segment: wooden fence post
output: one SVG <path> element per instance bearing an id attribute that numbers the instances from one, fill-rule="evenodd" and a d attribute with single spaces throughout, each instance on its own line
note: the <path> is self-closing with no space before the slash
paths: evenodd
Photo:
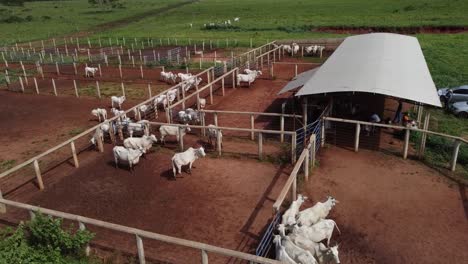
<path id="1" fill-rule="evenodd" d="M 1 203 L 0 204 L 0 213 L 5 214 L 7 212 L 6 207 L 6 205 Z M 3 199 L 3 196 L 1 190 L 0 191 L 0 199 Z"/>
<path id="2" fill-rule="evenodd" d="M 295 132 L 292 136 L 291 143 L 291 147 L 292 163 L 293 165 L 296 161 L 296 140 L 297 136 Z"/>
<path id="3" fill-rule="evenodd" d="M 221 156 L 222 154 L 222 136 L 221 132 L 222 133 L 220 129 L 218 129 L 217 134 L 217 144 L 218 156 Z M 215 126 L 217 126 L 216 124 Z"/>
<path id="4" fill-rule="evenodd" d="M 209 88 L 210 92 L 210 105 L 213 105 L 213 86 L 211 83 Z"/>
<path id="5" fill-rule="evenodd" d="M 296 195 L 297 197 L 297 173 L 295 173 L 294 178 L 291 189 L 291 201 L 295 201 L 297 199 Z"/>
<path id="6" fill-rule="evenodd" d="M 309 156 L 310 154 L 309 149 L 307 149 L 304 161 L 303 165 L 304 163 L 304 172 L 305 180 L 308 181 L 309 179 Z"/>
<path id="7" fill-rule="evenodd" d="M 119 69 L 120 79 L 123 79 L 122 70 L 122 66 L 123 65 L 119 64 Z"/>
<path id="8" fill-rule="evenodd" d="M 324 147 L 325 143 L 325 135 L 326 137 L 325 130 L 325 124 L 326 120 L 324 119 L 322 119 L 321 124 L 321 147 Z"/>
<path id="9" fill-rule="evenodd" d="M 201 250 L 201 254 L 202 264 L 208 264 L 208 256 L 206 251 L 205 250 Z"/>
<path id="10" fill-rule="evenodd" d="M 255 128 L 254 125 L 254 116 L 252 113 L 250 117 L 251 129 L 253 130 Z M 251 140 L 254 140 L 254 131 L 251 131 Z"/>
<path id="11" fill-rule="evenodd" d="M 354 150 L 356 152 L 358 152 L 359 147 L 360 135 L 360 128 L 361 128 L 359 123 L 356 123 L 355 135 L 355 139 Z"/>
<path id="12" fill-rule="evenodd" d="M 459 140 L 455 140 L 454 145 L 452 157 L 451 162 L 451 171 L 455 171 L 456 167 L 457 160 L 460 146 L 462 142 Z"/>
<path id="13" fill-rule="evenodd" d="M 124 84 L 122 81 L 121 84 L 122 95 L 125 96 L 125 89 Z"/>
<path id="14" fill-rule="evenodd" d="M 218 113 L 216 112 L 213 113 L 214 117 L 214 125 L 217 126 L 218 126 Z"/>
<path id="15" fill-rule="evenodd" d="M 420 145 L 419 154 L 419 159 L 422 159 L 424 155 L 426 142 L 427 138 L 427 133 L 423 132 L 422 133 Z M 430 113 L 426 113 L 425 119 L 424 122 L 423 130 L 427 130 L 429 125 L 430 117 Z"/>
<path id="16" fill-rule="evenodd" d="M 75 62 L 73 62 L 74 72 L 76 76 L 77 74 L 77 67 Z"/>
<path id="17" fill-rule="evenodd" d="M 201 125 L 204 126 L 205 126 L 205 112 L 201 112 Z M 202 133 L 202 136 L 206 136 L 206 129 L 204 128 L 201 129 Z"/>
<path id="18" fill-rule="evenodd" d="M 52 79 L 53 89 L 54 95 L 57 96 L 58 95 L 57 92 L 55 81 L 56 80 Z"/>
<path id="19" fill-rule="evenodd" d="M 148 93 L 150 99 L 152 96 L 151 85 L 152 84 L 148 83 Z"/>
<path id="20" fill-rule="evenodd" d="M 145 259 L 144 248 L 143 242 L 140 236 L 136 235 L 137 247 L 138 255 L 139 259 L 139 263 L 141 264 L 145 264 L 146 263 Z"/>
<path id="21" fill-rule="evenodd" d="M 37 81 L 38 80 L 34 77 L 33 79 L 34 81 L 36 93 L 39 94 L 39 89 Z"/>
<path id="22" fill-rule="evenodd" d="M 101 98 L 101 94 L 100 90 L 99 81 L 96 81 L 96 89 L 97 95 L 99 99 Z"/>
<path id="23" fill-rule="evenodd" d="M 60 75 L 59 66 L 58 67 L 58 62 L 56 62 L 55 65 L 56 65 L 56 69 L 57 75 Z"/>
<path id="24" fill-rule="evenodd" d="M 178 135 L 179 145 L 180 151 L 184 151 L 183 133 L 182 131 L 183 127 L 179 126 L 178 129 Z"/>
<path id="25" fill-rule="evenodd" d="M 71 141 L 70 144 L 73 157 L 74 163 L 76 168 L 79 168 L 79 162 L 78 157 L 77 155 L 75 146 L 74 141 Z"/>
<path id="26" fill-rule="evenodd" d="M 102 71 L 101 66 L 99 63 L 98 66 L 100 77 L 102 77 Z"/>
<path id="27" fill-rule="evenodd" d="M 310 162 L 313 169 L 315 167 L 316 151 L 316 146 L 317 142 L 316 135 L 314 134 L 312 134 L 311 138 L 312 144 L 310 152 Z"/>
<path id="28" fill-rule="evenodd" d="M 299 65 L 295 64 L 295 77 L 297 77 L 298 73 L 298 66 Z"/>
<path id="29" fill-rule="evenodd" d="M 141 64 L 140 67 L 141 79 L 144 79 L 143 67 Z"/>
<path id="30" fill-rule="evenodd" d="M 259 159 L 262 160 L 263 156 L 263 135 L 260 131 L 258 134 L 258 151 Z"/>
<path id="31" fill-rule="evenodd" d="M 39 166 L 39 164 L 37 160 L 34 160 L 33 165 L 34 165 L 34 169 L 36 174 L 37 182 L 40 190 L 43 190 L 44 188 L 43 180 L 42 179 L 41 172 Z"/>
<path id="32" fill-rule="evenodd" d="M 79 96 L 77 85 L 76 80 L 73 80 L 74 88 L 76 97 L 78 98 Z"/>
<path id="33" fill-rule="evenodd" d="M 410 134 L 410 130 L 407 128 L 406 128 L 404 140 L 405 140 L 404 143 L 403 155 L 403 159 L 407 159 L 408 153 L 409 142 Z"/>
<path id="34" fill-rule="evenodd" d="M 22 93 L 26 92 L 25 91 L 25 89 L 22 77 L 20 76 L 18 76 L 20 83 Z"/>

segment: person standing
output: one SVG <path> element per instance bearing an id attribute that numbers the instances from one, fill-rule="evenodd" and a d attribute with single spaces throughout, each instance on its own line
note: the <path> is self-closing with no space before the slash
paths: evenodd
<path id="1" fill-rule="evenodd" d="M 399 102 L 395 115 L 394 120 L 393 118 L 393 123 L 395 123 L 400 124 L 402 120 L 402 102 L 400 99 Z"/>

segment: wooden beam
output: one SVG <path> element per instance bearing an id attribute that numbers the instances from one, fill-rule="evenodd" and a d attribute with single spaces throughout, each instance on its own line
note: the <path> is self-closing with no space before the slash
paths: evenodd
<path id="1" fill-rule="evenodd" d="M 37 160 L 34 160 L 33 165 L 34 165 L 34 169 L 36 174 L 37 182 L 40 190 L 43 190 L 44 188 L 43 180 L 42 179 L 41 172 L 39 166 L 39 164 Z"/>

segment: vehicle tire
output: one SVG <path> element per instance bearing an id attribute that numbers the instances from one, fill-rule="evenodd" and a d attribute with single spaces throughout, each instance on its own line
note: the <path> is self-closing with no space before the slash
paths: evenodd
<path id="1" fill-rule="evenodd" d="M 458 112 L 458 117 L 463 118 L 468 118 L 468 113 L 466 112 L 460 112 L 459 114 Z"/>
<path id="2" fill-rule="evenodd" d="M 444 96 L 440 96 L 440 101 L 442 105 L 443 108 L 447 108 L 448 106 L 447 98 Z"/>

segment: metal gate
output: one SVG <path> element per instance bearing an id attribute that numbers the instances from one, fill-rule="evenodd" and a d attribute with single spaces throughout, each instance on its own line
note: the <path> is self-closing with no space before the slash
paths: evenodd
<path id="1" fill-rule="evenodd" d="M 263 257 L 267 257 L 269 253 L 273 243 L 273 231 L 275 230 L 281 219 L 281 212 L 277 212 L 268 226 L 259 244 L 256 249 L 256 255 L 259 256 Z"/>

